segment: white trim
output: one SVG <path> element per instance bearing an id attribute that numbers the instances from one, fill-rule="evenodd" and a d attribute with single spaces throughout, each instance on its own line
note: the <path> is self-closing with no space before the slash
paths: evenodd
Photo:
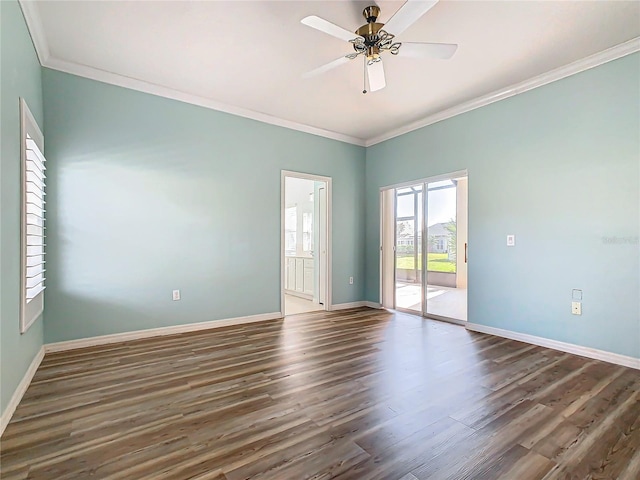
<path id="1" fill-rule="evenodd" d="M 284 176 L 310 180 L 324 182 L 330 182 L 332 179 L 332 177 L 319 175 L 287 170 L 281 170 L 282 175 Z"/>
<path id="2" fill-rule="evenodd" d="M 355 301 L 357 302 L 352 302 L 337 304 L 331 306 L 331 311 L 334 311 L 354 308 L 365 307 L 373 309 L 383 309 L 382 305 L 378 302 L 364 301 Z"/>
<path id="3" fill-rule="evenodd" d="M 37 6 L 37 2 L 19 0 L 22 11 L 38 57 L 42 66 L 102 82 L 127 88 L 216 110 L 278 126 L 324 137 L 364 147 L 368 147 L 452 117 L 531 90 L 636 52 L 640 51 L 640 37 L 636 37 L 628 41 L 524 81 L 427 116 L 419 120 L 367 139 L 363 139 L 279 118 L 266 114 L 216 101 L 203 97 L 91 67 L 51 57 L 48 45 Z"/>
<path id="4" fill-rule="evenodd" d="M 364 301 L 363 303 L 366 307 L 374 309 L 383 309 L 383 306 L 379 303 L 378 302 Z"/>
<path id="5" fill-rule="evenodd" d="M 316 181 L 325 182 L 327 190 L 326 195 L 327 208 L 326 219 L 326 234 L 327 238 L 326 265 L 325 311 L 332 311 L 332 205 L 332 177 L 285 170 L 281 170 L 281 194 L 280 211 L 281 215 L 280 234 L 280 264 L 281 270 L 280 283 L 281 301 L 280 306 L 282 312 L 285 312 L 285 249 L 284 234 L 285 220 L 284 216 L 285 204 L 285 178 L 290 177 Z"/>
<path id="6" fill-rule="evenodd" d="M 393 138 L 470 111 L 531 90 L 576 74 L 636 52 L 640 51 L 640 37 L 636 37 L 628 41 L 584 58 L 529 79 L 495 91 L 430 115 L 424 118 L 380 135 L 367 139 L 364 147 L 369 147 Z"/>
<path id="7" fill-rule="evenodd" d="M 334 311 L 354 308 L 363 307 L 367 306 L 365 301 L 358 301 L 354 302 L 351 302 L 332 305 L 330 307 L 330 311 Z"/>
<path id="8" fill-rule="evenodd" d="M 206 330 L 229 326 L 233 326 L 276 319 L 282 318 L 281 312 L 274 312 L 272 313 L 260 314 L 248 316 L 238 317 L 179 325 L 105 335 L 67 341 L 46 344 L 44 347 L 46 353 L 56 352 L 122 342 L 147 338 Z"/>
<path id="9" fill-rule="evenodd" d="M 54 58 L 50 58 L 42 65 L 48 68 L 105 83 L 187 103 L 277 126 L 360 146 L 365 146 L 365 140 L 363 139 L 277 117 L 249 109 L 214 100 L 209 98 L 187 93 L 170 87 L 156 84 L 87 66 L 73 63 Z"/>
<path id="10" fill-rule="evenodd" d="M 41 65 L 48 63 L 51 58 L 48 44 L 39 13 L 37 3 L 33 1 L 19 0 L 19 4 L 21 9 L 38 58 Z"/>
<path id="11" fill-rule="evenodd" d="M 26 246 L 27 228 L 26 179 L 27 171 L 26 135 L 30 135 L 42 154 L 44 150 L 44 135 L 23 97 L 19 97 L 20 119 L 20 242 L 20 280 L 21 284 L 20 293 L 20 333 L 24 334 L 36 320 L 42 316 L 44 309 L 44 290 L 37 294 L 29 303 L 26 299 L 27 244 Z M 43 251 L 46 255 L 46 247 Z"/>
<path id="12" fill-rule="evenodd" d="M 640 369 L 640 358 L 632 357 L 574 344 L 554 340 L 527 334 L 487 326 L 478 324 L 469 323 L 465 326 L 469 330 L 493 335 L 527 343 L 565 352 L 585 357 L 603 361 L 636 369 Z"/>
<path id="13" fill-rule="evenodd" d="M 0 418 L 0 437 L 9 423 L 16 409 L 29 386 L 33 378 L 45 355 L 45 347 L 42 346 L 32 361 L 13 394 L 8 404 Z"/>
<path id="14" fill-rule="evenodd" d="M 426 183 L 432 183 L 445 180 L 453 179 L 461 177 L 468 177 L 468 169 L 464 169 L 453 172 L 441 174 L 419 179 L 411 180 L 398 183 L 386 186 L 379 187 L 380 192 L 387 190 L 396 189 L 413 186 L 419 183 L 425 184 Z"/>

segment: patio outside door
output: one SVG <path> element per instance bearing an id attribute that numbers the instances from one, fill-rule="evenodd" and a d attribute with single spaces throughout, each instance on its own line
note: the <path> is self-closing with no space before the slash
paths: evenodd
<path id="1" fill-rule="evenodd" d="M 381 245 L 382 269 L 381 295 L 383 306 L 418 313 L 429 317 L 460 321 L 467 321 L 467 173 L 436 177 L 429 181 L 388 189 L 381 191 L 382 239 Z"/>
<path id="2" fill-rule="evenodd" d="M 425 304 L 424 315 L 431 317 L 439 317 L 461 321 L 467 321 L 467 177 L 463 176 L 426 183 L 427 198 L 426 203 L 426 240 L 427 262 L 425 288 Z"/>
<path id="3" fill-rule="evenodd" d="M 423 275 L 422 260 L 423 202 L 423 183 L 402 188 L 395 189 L 395 301 L 396 307 L 421 313 L 423 311 L 422 294 Z"/>

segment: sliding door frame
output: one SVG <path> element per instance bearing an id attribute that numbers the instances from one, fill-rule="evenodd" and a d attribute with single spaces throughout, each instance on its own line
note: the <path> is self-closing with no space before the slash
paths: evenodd
<path id="1" fill-rule="evenodd" d="M 385 301 L 383 297 L 385 280 L 382 267 L 384 253 L 390 250 L 384 246 L 384 225 L 385 219 L 383 201 L 385 191 L 393 190 L 393 218 L 394 242 L 392 247 L 393 255 L 393 308 L 399 311 L 416 314 L 418 313 L 425 317 L 462 325 L 467 325 L 467 321 L 427 313 L 427 285 L 428 275 L 427 271 L 428 259 L 427 249 L 428 245 L 428 229 L 427 225 L 428 215 L 428 184 L 460 177 L 468 177 L 467 169 L 415 180 L 380 187 L 380 229 L 381 235 L 380 260 L 381 264 L 380 271 L 380 303 L 384 305 Z M 397 253 L 396 249 L 397 239 L 397 189 L 414 186 L 422 184 L 422 194 L 423 198 L 421 226 L 421 245 L 422 255 L 421 262 L 422 266 L 421 275 L 421 312 L 404 308 L 397 308 L 396 303 L 396 285 Z"/>

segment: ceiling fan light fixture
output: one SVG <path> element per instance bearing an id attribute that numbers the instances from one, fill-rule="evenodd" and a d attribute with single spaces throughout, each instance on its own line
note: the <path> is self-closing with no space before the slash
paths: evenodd
<path id="1" fill-rule="evenodd" d="M 375 62 L 381 61 L 380 55 L 380 51 L 379 47 L 374 45 L 375 46 L 369 46 L 367 49 L 366 55 L 367 59 L 369 65 Z"/>

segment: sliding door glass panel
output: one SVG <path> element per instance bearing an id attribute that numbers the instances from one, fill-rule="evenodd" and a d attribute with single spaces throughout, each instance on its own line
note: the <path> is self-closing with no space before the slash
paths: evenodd
<path id="1" fill-rule="evenodd" d="M 425 296 L 426 302 L 425 314 L 467 321 L 466 262 L 466 178 L 427 183 L 427 243 L 427 263 Z M 459 228 L 459 220 L 464 220 L 464 228 Z"/>
<path id="2" fill-rule="evenodd" d="M 423 214 L 422 201 L 422 185 L 396 189 L 396 209 L 395 214 L 396 224 L 395 241 L 396 267 L 395 304 L 396 308 L 411 310 L 422 313 L 423 309 L 422 298 L 422 220 Z"/>

